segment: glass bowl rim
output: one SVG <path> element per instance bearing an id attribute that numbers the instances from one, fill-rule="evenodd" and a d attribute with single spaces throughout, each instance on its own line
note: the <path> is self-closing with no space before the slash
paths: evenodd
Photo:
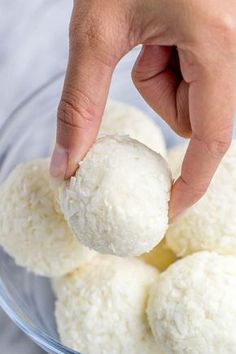
<path id="1" fill-rule="evenodd" d="M 19 313 L 21 311 L 16 302 L 12 299 L 3 282 L 0 277 L 0 306 L 3 310 L 16 325 L 29 337 L 41 347 L 49 350 L 54 352 L 58 354 L 80 354 L 80 353 L 69 348 L 60 343 L 49 335 L 44 332 L 33 325 L 29 323 L 21 317 Z M 43 92 L 51 86 L 63 79 L 65 71 L 59 72 L 36 89 L 16 106 L 7 117 L 6 120 L 0 128 L 0 140 L 4 140 L 4 132 L 10 129 L 12 124 L 14 124 L 14 119 L 17 114 L 26 106 Z"/>

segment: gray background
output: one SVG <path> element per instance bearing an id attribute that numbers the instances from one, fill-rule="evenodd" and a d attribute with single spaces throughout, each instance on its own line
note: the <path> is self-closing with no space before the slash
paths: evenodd
<path id="1" fill-rule="evenodd" d="M 14 107 L 20 102 L 30 93 L 57 73 L 66 68 L 68 40 L 68 26 L 72 5 L 72 1 L 68 0 L 0 0 L 0 127 Z M 8 318 L 0 308 L 0 352 L 4 354 L 41 354 L 45 353 L 22 333 Z"/>

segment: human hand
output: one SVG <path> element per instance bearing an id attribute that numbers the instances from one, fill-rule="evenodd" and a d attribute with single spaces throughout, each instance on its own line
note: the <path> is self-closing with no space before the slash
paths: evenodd
<path id="1" fill-rule="evenodd" d="M 218 165 L 231 142 L 236 95 L 236 0 L 198 0 L 151 0 L 147 1 L 139 0 L 75 0 L 70 27 L 70 46 L 69 61 L 61 100 L 58 111 L 57 144 L 52 158 L 51 172 L 54 177 L 68 178 L 73 175 L 80 161 L 96 139 L 105 105 L 113 71 L 120 59 L 131 49 L 138 44 L 143 44 L 143 48 L 133 69 L 132 76 L 135 85 L 148 104 L 180 135 L 191 139 L 182 167 L 181 176 L 174 182 L 170 204 L 170 218 L 180 214 L 198 200 L 205 193 Z"/>

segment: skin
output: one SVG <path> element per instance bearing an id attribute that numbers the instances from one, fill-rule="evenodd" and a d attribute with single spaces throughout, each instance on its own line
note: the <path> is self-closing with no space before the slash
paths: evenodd
<path id="1" fill-rule="evenodd" d="M 70 44 L 69 59 L 63 91 L 58 111 L 57 142 L 52 158 L 51 173 L 54 177 L 69 178 L 78 167 L 78 163 L 84 156 L 96 138 L 104 109 L 113 71 L 120 59 L 136 45 L 142 44 L 143 48 L 132 71 L 132 79 L 137 89 L 146 101 L 169 125 L 178 134 L 191 139 L 182 167 L 181 175 L 173 185 L 170 206 L 170 219 L 181 214 L 204 195 L 221 159 L 231 144 L 236 95 L 236 0 L 230 0 L 102 0 L 75 0 L 70 27 Z"/>

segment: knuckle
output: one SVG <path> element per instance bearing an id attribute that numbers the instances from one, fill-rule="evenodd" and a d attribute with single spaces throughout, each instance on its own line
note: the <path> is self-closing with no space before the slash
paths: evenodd
<path id="1" fill-rule="evenodd" d="M 205 145 L 206 149 L 213 158 L 221 158 L 226 153 L 229 148 L 231 144 L 232 138 L 232 132 L 231 128 L 226 130 L 226 132 L 225 133 L 222 129 L 222 133 L 207 139 L 205 136 L 204 138 L 194 135 L 193 138 L 203 145 Z"/>
<path id="2" fill-rule="evenodd" d="M 106 37 L 106 33 L 103 27 L 103 24 L 101 20 L 93 16 L 92 16 L 88 22 L 88 25 L 85 31 L 85 37 L 90 47 L 96 49 L 96 48 L 100 42 L 106 42 L 107 38 Z"/>
<path id="3" fill-rule="evenodd" d="M 209 185 L 193 185 L 191 181 L 190 182 L 187 180 L 183 178 L 183 176 L 179 177 L 181 178 L 182 182 L 185 186 L 185 187 L 189 194 L 190 192 L 192 197 L 192 198 L 194 202 L 198 200 L 206 193 L 208 186 Z"/>
<path id="4" fill-rule="evenodd" d="M 220 41 L 222 42 L 224 47 L 228 49 L 233 49 L 235 48 L 236 34 L 236 23 L 235 16 L 232 14 L 227 13 L 223 13 L 215 19 L 215 26 L 217 30 L 218 40 L 222 40 Z"/>
<path id="5" fill-rule="evenodd" d="M 102 38 L 102 25 L 101 21 L 99 17 L 90 13 L 83 16 L 81 14 L 73 16 L 69 27 L 69 35 L 70 45 L 72 48 L 80 46 L 87 45 L 92 48 L 96 47 Z"/>
<path id="6" fill-rule="evenodd" d="M 207 147 L 209 151 L 212 155 L 216 157 L 220 157 L 224 155 L 226 153 L 230 146 L 231 142 L 231 134 L 230 136 L 220 137 L 218 137 L 209 141 L 207 144 Z"/>
<path id="7" fill-rule="evenodd" d="M 104 41 L 105 39 L 102 35 L 103 29 L 102 31 L 102 26 L 99 20 L 92 17 L 88 21 L 86 27 L 85 27 L 83 32 L 81 33 L 83 37 L 83 41 L 92 49 L 96 50 L 100 44 L 100 43 Z"/>
<path id="8" fill-rule="evenodd" d="M 205 188 L 206 189 L 196 188 L 192 188 L 192 191 L 191 192 L 193 200 L 196 201 L 200 199 L 205 194 L 207 189 Z"/>
<path id="9" fill-rule="evenodd" d="M 90 0 L 89 4 L 84 6 L 80 5 L 80 10 L 74 13 L 71 20 L 69 30 L 69 35 L 70 49 L 73 51 L 79 51 L 81 52 L 88 49 L 99 56 L 99 57 L 110 65 L 116 63 L 121 57 L 124 54 L 129 50 L 129 45 L 126 33 L 128 29 L 127 21 L 123 13 L 118 6 L 110 4 L 106 1 L 102 0 L 99 6 L 96 0 Z"/>
<path id="10" fill-rule="evenodd" d="M 72 128 L 85 129 L 89 128 L 93 122 L 95 118 L 95 110 L 93 105 L 88 97 L 81 93 L 79 95 L 64 93 L 60 102 L 58 110 L 58 118 L 59 124 L 66 125 Z"/>
<path id="11" fill-rule="evenodd" d="M 113 67 L 117 62 L 120 58 L 120 52 L 119 41 L 116 36 L 116 35 L 112 33 L 111 26 L 106 26 L 103 20 L 91 15 L 87 20 L 85 24 L 83 23 L 76 27 L 73 23 L 71 26 L 70 33 L 70 50 L 79 54 L 80 55 L 87 53 L 91 54 L 104 64 L 109 67 Z"/>
<path id="12" fill-rule="evenodd" d="M 194 187 L 196 188 L 192 188 L 191 193 L 194 201 L 197 201 L 203 197 L 203 196 L 206 192 L 207 191 L 207 187 Z"/>
<path id="13" fill-rule="evenodd" d="M 220 17 L 219 24 L 222 31 L 226 36 L 231 38 L 231 36 L 235 36 L 236 26 L 236 21 L 233 15 L 226 13 L 228 14 L 224 14 Z"/>

